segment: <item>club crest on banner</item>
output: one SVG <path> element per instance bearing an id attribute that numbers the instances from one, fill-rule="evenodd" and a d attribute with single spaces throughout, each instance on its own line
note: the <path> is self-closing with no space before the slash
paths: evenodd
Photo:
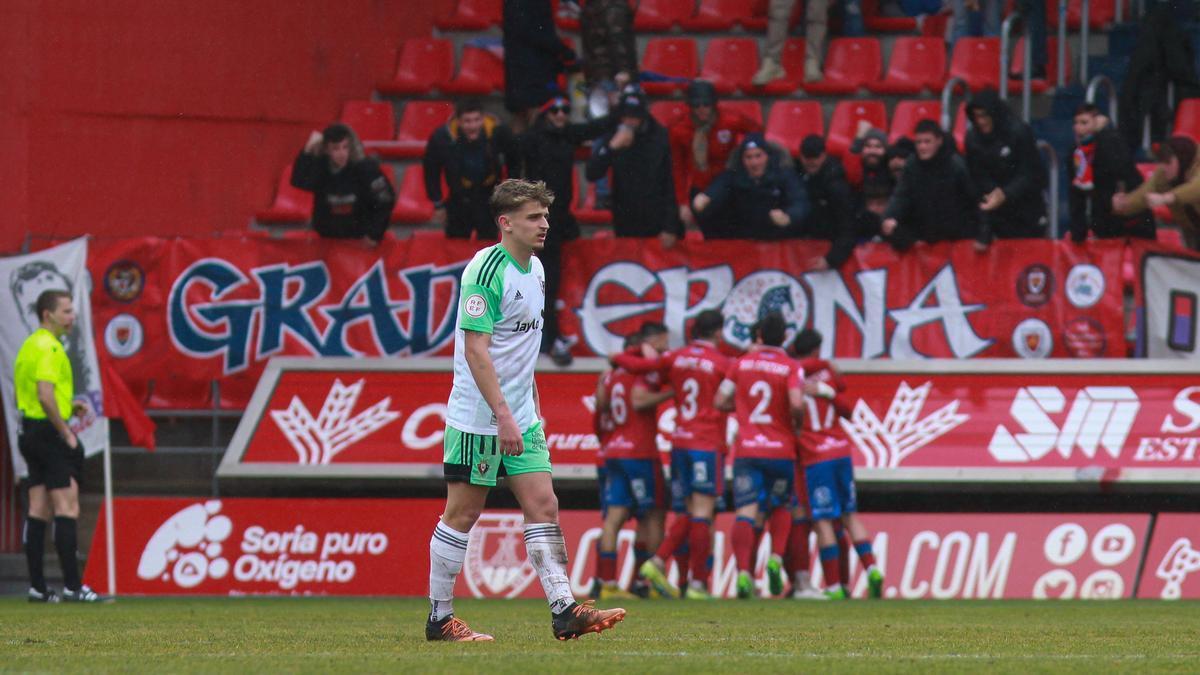
<path id="1" fill-rule="evenodd" d="M 105 290 L 109 296 L 118 302 L 125 303 L 134 301 L 141 295 L 145 281 L 145 276 L 143 270 L 137 263 L 126 260 L 120 260 L 111 264 L 105 272 L 103 281 Z"/>
<path id="2" fill-rule="evenodd" d="M 1030 318 L 1020 322 L 1014 330 L 1012 342 L 1014 351 L 1023 358 L 1046 358 L 1053 351 L 1053 338 L 1051 329 L 1044 321 L 1034 318 Z"/>
<path id="3" fill-rule="evenodd" d="M 474 597 L 498 597 L 511 598 L 518 597 L 537 577 L 536 571 L 526 555 L 524 548 L 524 519 L 522 515 L 494 515 L 485 513 L 480 517 L 471 531 L 462 575 Z"/>
<path id="4" fill-rule="evenodd" d="M 127 358 L 136 354 L 142 349 L 144 334 L 142 326 L 135 316 L 125 313 L 121 313 L 112 318 L 105 327 L 104 336 L 105 346 L 109 354 L 118 358 Z"/>
<path id="5" fill-rule="evenodd" d="M 1039 263 L 1026 267 L 1017 278 L 1016 291 L 1018 299 L 1024 304 L 1031 307 L 1039 307 L 1046 304 L 1050 299 L 1054 291 L 1054 281 L 1052 271 L 1045 265 Z"/>
<path id="6" fill-rule="evenodd" d="M 1105 279 L 1102 271 L 1096 265 L 1088 264 L 1079 264 L 1072 267 L 1067 276 L 1065 286 L 1066 295 L 1069 302 L 1077 308 L 1084 309 L 1089 308 L 1097 304 L 1103 296 L 1105 289 Z"/>

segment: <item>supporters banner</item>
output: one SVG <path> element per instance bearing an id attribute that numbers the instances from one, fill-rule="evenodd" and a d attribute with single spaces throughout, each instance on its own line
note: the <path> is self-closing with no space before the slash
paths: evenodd
<path id="1" fill-rule="evenodd" d="M 1200 256 L 1158 244 L 1133 240 L 1131 247 L 1134 257 L 1138 262 L 1138 272 L 1135 276 L 1135 295 L 1141 315 L 1139 323 L 1139 354 L 1152 358 L 1171 358 L 1194 359 L 1200 356 L 1200 344 L 1197 339 L 1197 318 L 1200 313 Z"/>
<path id="2" fill-rule="evenodd" d="M 0 295 L 0 315 L 6 319 L 0 322 L 0 390 L 3 394 L 5 421 L 16 478 L 27 476 L 27 467 L 17 444 L 18 414 L 14 395 L 13 365 L 21 345 L 41 325 L 35 307 L 38 296 L 46 290 L 63 290 L 71 294 L 75 311 L 75 325 L 63 340 L 73 373 L 74 397 L 72 403 L 75 411 L 68 423 L 77 435 L 88 457 L 100 452 L 109 444 L 109 429 L 104 410 L 100 371 L 93 336 L 93 318 L 87 262 L 89 258 L 88 238 L 80 238 L 32 254 L 0 258 L 0 278 L 7 282 L 9 291 Z"/>
<path id="3" fill-rule="evenodd" d="M 271 499 L 225 499 L 221 500 L 118 498 L 114 509 L 117 535 L 116 578 L 120 593 L 138 595 L 377 595 L 424 596 L 428 587 L 428 539 L 444 504 L 439 500 Z M 1106 599 L 1130 597 L 1150 518 L 1144 515 L 938 514 L 864 514 L 863 519 L 873 533 L 874 553 L 886 578 L 885 597 L 901 599 L 995 598 Z M 461 597 L 499 598 L 542 597 L 542 589 L 523 545 L 523 517 L 516 511 L 486 511 L 474 527 L 456 592 Z M 568 547 L 568 575 L 577 598 L 586 595 L 591 584 L 601 520 L 599 511 L 564 511 L 559 516 Z M 729 543 L 732 515 L 719 515 L 714 540 L 712 591 L 721 598 L 735 596 L 736 566 Z M 633 577 L 632 528 L 619 536 L 618 568 L 622 585 Z M 106 570 L 97 535 L 84 581 L 103 592 Z M 851 559 L 851 588 L 855 597 L 865 597 L 866 581 L 857 559 Z M 756 568 L 759 593 L 765 593 L 764 564 Z M 771 539 L 766 535 L 757 558 L 764 563 Z M 819 583 L 821 574 L 814 547 L 812 572 Z"/>
<path id="4" fill-rule="evenodd" d="M 1138 590 L 1138 598 L 1179 599 L 1200 599 L 1200 513 L 1164 513 L 1157 515 Z"/>
<path id="5" fill-rule="evenodd" d="M 1051 362 L 987 361 L 888 362 L 852 361 L 842 363 L 853 412 L 840 422 L 855 446 L 854 459 L 862 480 L 1015 481 L 1188 481 L 1200 479 L 1200 370 L 1163 362 L 1137 361 Z M 278 359 L 271 362 L 218 470 L 221 476 L 298 477 L 441 477 L 445 405 L 453 376 L 445 359 L 332 360 Z M 587 359 L 567 370 L 549 369 L 538 374 L 547 438 L 558 478 L 593 478 L 598 442 L 592 431 L 593 396 L 601 361 Z M 673 406 L 660 407 L 658 444 L 665 461 L 675 417 Z"/>
<path id="6" fill-rule="evenodd" d="M 917 247 L 902 255 L 883 245 L 861 245 L 842 271 L 803 272 L 828 246 L 818 242 L 685 242 L 665 251 L 656 240 L 594 239 L 571 242 L 564 249 L 562 326 L 576 340 L 576 355 L 606 354 L 620 345 L 620 336 L 649 319 L 666 322 L 676 344 L 681 343 L 690 319 L 704 309 L 723 306 L 727 316 L 725 339 L 738 347 L 747 344 L 749 328 L 764 311 L 781 310 L 794 330 L 811 325 L 827 336 L 825 350 L 845 358 L 1107 357 L 1125 355 L 1120 267 L 1124 249 L 1122 242 L 1094 242 L 1085 247 L 1052 241 L 996 242 L 987 253 L 977 253 L 970 242 Z M 133 393 L 153 407 L 191 408 L 212 406 L 212 381 L 218 382 L 222 407 L 243 408 L 267 359 L 276 355 L 336 357 L 441 356 L 451 354 L 459 276 L 480 243 L 419 237 L 386 241 L 376 249 L 351 241 L 264 238 L 166 239 L 148 238 L 95 241 L 90 254 L 97 333 Z"/>

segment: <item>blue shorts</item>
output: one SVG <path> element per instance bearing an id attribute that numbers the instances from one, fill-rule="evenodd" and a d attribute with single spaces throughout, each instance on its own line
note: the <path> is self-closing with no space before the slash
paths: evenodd
<path id="1" fill-rule="evenodd" d="M 842 514 L 857 512 L 856 488 L 854 481 L 853 467 L 849 456 L 816 463 L 805 468 L 805 477 L 810 503 L 810 516 L 812 520 L 827 520 L 839 518 Z"/>
<path id="2" fill-rule="evenodd" d="M 673 449 L 671 455 L 671 487 L 672 509 L 677 512 L 686 512 L 686 498 L 693 494 L 717 495 L 723 493 L 723 471 L 718 462 L 718 452 L 712 451 Z"/>
<path id="3" fill-rule="evenodd" d="M 764 512 L 779 507 L 786 507 L 792 505 L 795 482 L 795 464 L 793 460 L 780 459 L 738 458 L 734 461 L 734 507 L 739 508 L 756 502 Z"/>
<path id="4" fill-rule="evenodd" d="M 607 459 L 606 464 L 606 475 L 604 499 L 606 508 L 621 507 L 629 508 L 634 517 L 640 517 L 648 511 L 665 505 L 665 487 L 661 464 L 658 460 L 642 459 Z"/>

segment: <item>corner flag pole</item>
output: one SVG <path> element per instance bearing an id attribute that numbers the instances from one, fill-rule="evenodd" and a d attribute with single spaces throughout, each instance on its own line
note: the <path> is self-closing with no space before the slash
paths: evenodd
<path id="1" fill-rule="evenodd" d="M 108 595 L 116 597 L 117 593 L 115 569 L 114 523 L 113 508 L 112 477 L 111 455 L 111 439 L 104 445 L 103 454 L 104 476 L 104 500 L 105 516 L 106 560 Z"/>

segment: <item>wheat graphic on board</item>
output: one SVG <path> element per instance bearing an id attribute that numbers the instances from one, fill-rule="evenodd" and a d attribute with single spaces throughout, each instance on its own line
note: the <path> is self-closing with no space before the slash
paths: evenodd
<path id="1" fill-rule="evenodd" d="M 365 380 L 361 379 L 348 387 L 336 378 L 315 420 L 298 396 L 294 396 L 286 410 L 270 410 L 270 415 L 297 453 L 300 464 L 328 464 L 341 451 L 399 417 L 399 413 L 390 410 L 390 396 L 385 398 L 351 418 L 350 413 L 354 408 L 361 393 Z"/>
<path id="2" fill-rule="evenodd" d="M 865 458 L 867 468 L 896 468 L 906 458 L 918 450 L 966 421 L 968 416 L 957 412 L 958 400 L 949 403 L 923 419 L 919 418 L 933 384 L 929 381 L 914 389 L 902 380 L 883 420 L 879 419 L 871 408 L 862 399 L 857 402 L 849 419 L 841 419 L 842 427 L 856 443 Z"/>

